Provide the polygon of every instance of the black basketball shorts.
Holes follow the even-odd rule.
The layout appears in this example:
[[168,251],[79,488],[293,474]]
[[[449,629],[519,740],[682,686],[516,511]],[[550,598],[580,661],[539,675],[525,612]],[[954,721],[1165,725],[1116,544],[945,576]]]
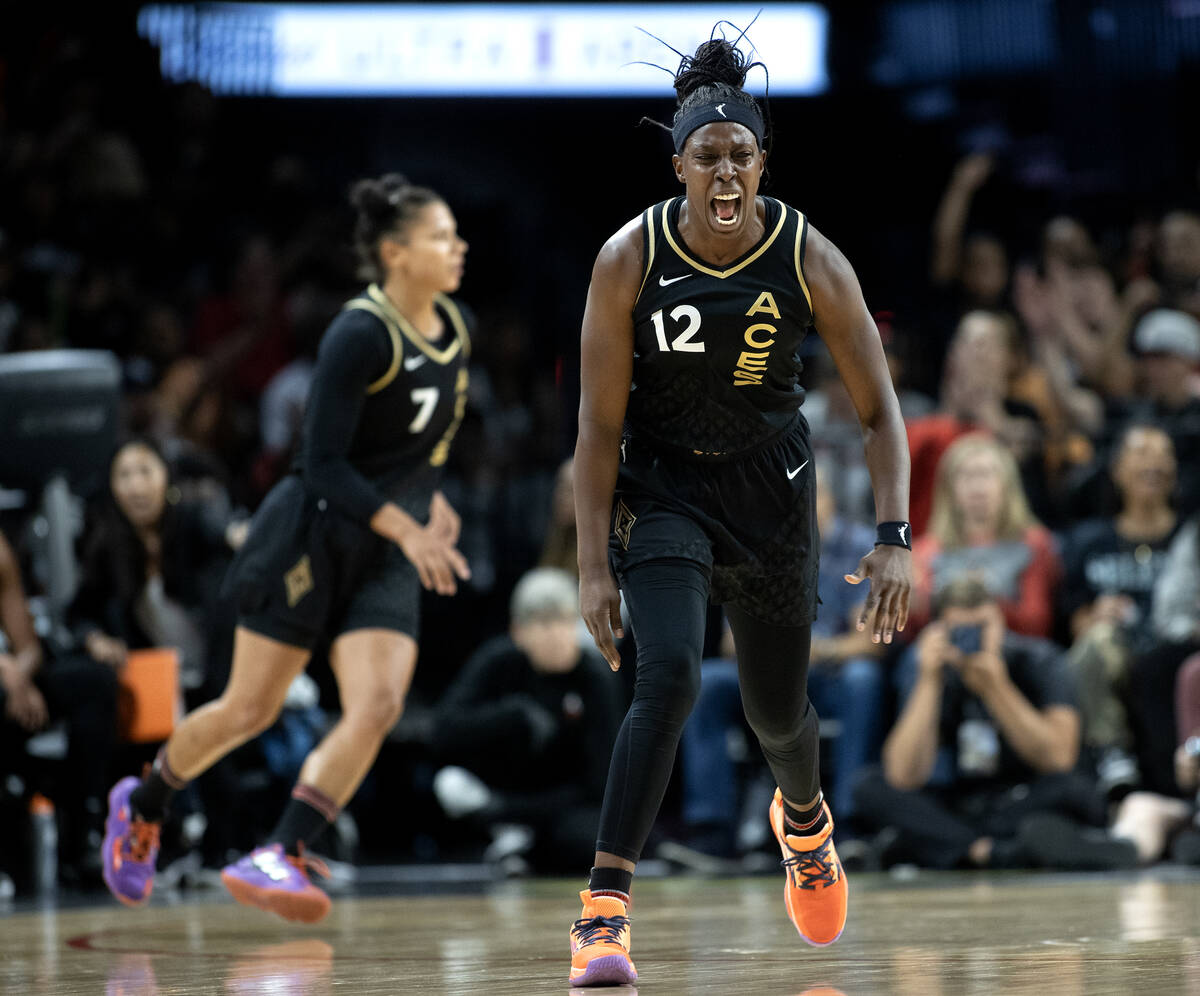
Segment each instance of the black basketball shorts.
[[712,602],[736,606],[749,615],[771,625],[801,626],[816,619],[819,548],[815,498],[815,475],[806,422],[799,416],[794,426],[761,450],[726,460],[694,460],[657,451],[627,437],[617,483],[609,545],[610,563],[619,582],[625,572],[647,561],[681,559],[700,565],[710,576]]
[[273,488],[254,515],[247,540],[237,554],[226,575],[222,594],[237,600],[240,624],[255,632],[290,645],[310,649],[324,636],[332,639],[345,632],[368,628],[391,629],[419,639],[420,581],[416,570],[399,548],[360,523],[328,507],[326,502],[309,493],[300,477],[291,474]]

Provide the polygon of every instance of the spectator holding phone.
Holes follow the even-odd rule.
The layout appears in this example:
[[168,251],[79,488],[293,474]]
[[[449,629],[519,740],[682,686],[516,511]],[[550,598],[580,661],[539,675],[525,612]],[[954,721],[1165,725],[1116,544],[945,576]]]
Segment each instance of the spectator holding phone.
[[978,577],[960,577],[944,588],[936,601],[936,617],[902,658],[899,667],[901,715],[884,744],[882,769],[870,769],[855,787],[859,819],[885,832],[875,839],[884,850],[882,861],[907,861],[943,870],[956,867],[1100,869],[1130,867],[1137,861],[1133,844],[1109,838],[1102,829],[1105,811],[1090,779],[1074,772],[1079,752],[1080,720],[1068,672],[1054,643],[1008,631],[1000,605]]

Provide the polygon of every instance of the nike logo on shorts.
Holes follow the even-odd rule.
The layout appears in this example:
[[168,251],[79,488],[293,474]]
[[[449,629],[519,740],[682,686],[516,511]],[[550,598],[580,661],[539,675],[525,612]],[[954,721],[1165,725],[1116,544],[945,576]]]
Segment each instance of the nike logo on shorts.
[[412,371],[418,368],[426,362],[427,358],[426,356],[420,354],[404,358],[403,364],[406,371]]
[[787,478],[790,480],[794,479],[809,462],[807,459],[806,461],[793,470],[787,472]]
[[694,275],[689,273],[679,276],[670,278],[666,278],[665,275],[660,275],[659,281],[659,285],[663,287]]

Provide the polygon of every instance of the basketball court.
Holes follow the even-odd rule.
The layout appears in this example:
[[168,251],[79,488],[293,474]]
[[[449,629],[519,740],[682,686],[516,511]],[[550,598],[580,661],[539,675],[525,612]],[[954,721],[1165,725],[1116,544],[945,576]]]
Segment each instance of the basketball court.
[[[920,996],[963,994],[1200,994],[1200,875],[1168,870],[1120,877],[926,874],[906,880],[887,875],[852,876],[850,921],[840,942],[825,950],[808,947],[799,939],[783,911],[781,878],[708,879],[679,877],[638,882],[635,902],[633,954],[641,976],[637,987],[573,991],[666,994],[822,994]],[[84,908],[19,908],[1,921],[0,991],[25,994],[167,994],[236,993],[302,996],[347,993],[487,994],[509,996],[568,992],[567,921],[579,911],[574,895],[581,881],[528,880],[455,888],[456,893],[339,897],[325,923],[306,928],[231,903],[221,891],[158,896],[148,908],[128,910],[102,899]]]

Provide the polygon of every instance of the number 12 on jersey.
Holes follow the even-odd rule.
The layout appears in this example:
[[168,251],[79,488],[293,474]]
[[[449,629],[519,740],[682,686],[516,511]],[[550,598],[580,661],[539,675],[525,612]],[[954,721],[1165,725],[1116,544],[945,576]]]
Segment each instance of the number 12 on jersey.
[[691,305],[684,304],[676,307],[670,312],[670,318],[675,322],[686,321],[686,325],[668,346],[666,329],[662,309],[656,310],[651,317],[659,348],[663,351],[705,352],[705,344],[701,341],[693,341],[693,336],[700,330],[701,318],[698,309]]

